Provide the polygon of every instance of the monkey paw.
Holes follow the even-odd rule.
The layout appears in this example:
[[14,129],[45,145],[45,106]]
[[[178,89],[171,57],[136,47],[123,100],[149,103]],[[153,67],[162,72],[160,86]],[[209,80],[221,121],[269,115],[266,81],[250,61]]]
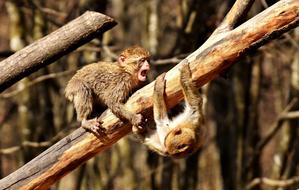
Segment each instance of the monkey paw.
[[132,132],[135,134],[140,135],[144,133],[145,133],[146,129],[145,131],[145,127],[141,126],[132,126]]
[[82,121],[82,127],[89,132],[93,133],[95,136],[100,137],[106,135],[106,129],[102,127],[102,121],[99,120],[99,118],[93,118],[95,119],[86,120]]
[[184,80],[192,80],[192,75],[191,70],[189,64],[190,63],[186,60],[182,65],[181,69],[180,67],[181,74],[181,78]]
[[135,116],[132,122],[132,132],[137,134],[142,133],[146,130],[145,129],[144,126],[147,121],[148,120],[144,118],[141,114],[137,114],[136,117]]
[[163,96],[165,89],[165,81],[166,83],[165,78],[166,73],[162,73],[162,74],[158,76],[155,83],[154,90],[155,92],[159,93],[158,95],[162,97],[163,97]]

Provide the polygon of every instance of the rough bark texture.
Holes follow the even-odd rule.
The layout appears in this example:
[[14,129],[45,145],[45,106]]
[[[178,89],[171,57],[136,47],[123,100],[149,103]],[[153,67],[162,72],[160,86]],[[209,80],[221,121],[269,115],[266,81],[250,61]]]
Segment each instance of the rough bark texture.
[[[267,41],[295,27],[299,24],[299,0],[284,0],[277,3],[233,30],[213,35],[212,39],[207,40],[209,43],[204,45],[189,56],[184,61],[189,60],[193,74],[193,78],[197,83],[199,87],[213,79],[222,71],[229,66],[250,49],[259,47]],[[0,181],[0,189],[45,189],[78,166],[96,154],[108,148],[118,140],[130,132],[130,126],[121,122],[108,110],[103,118],[103,126],[111,131],[107,135],[101,139],[97,139],[94,135],[87,133],[82,129],[77,130],[16,171]],[[154,82],[136,92],[128,101],[126,105],[130,111],[141,113],[150,112],[152,107],[152,102],[151,98],[153,89]],[[168,72],[166,76],[166,93],[168,105],[172,107],[178,103],[182,98],[182,94],[179,85],[179,64]]]
[[9,87],[17,81],[26,76],[51,63],[67,53],[75,49],[88,42],[95,37],[103,33],[113,27],[116,23],[113,19],[100,13],[88,11],[86,13],[57,30],[24,48],[9,57],[1,62],[0,63],[0,92],[4,91],[5,89]]

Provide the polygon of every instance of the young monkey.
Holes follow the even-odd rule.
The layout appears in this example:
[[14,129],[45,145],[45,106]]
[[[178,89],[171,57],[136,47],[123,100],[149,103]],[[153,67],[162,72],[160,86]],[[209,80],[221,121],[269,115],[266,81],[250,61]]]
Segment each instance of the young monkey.
[[166,105],[164,97],[165,89],[165,82],[164,78],[165,74],[160,75],[156,80],[153,97],[153,106],[154,118],[156,125],[156,130],[149,130],[144,134],[134,131],[150,149],[162,155],[177,158],[185,157],[196,151],[203,145],[204,137],[204,118],[202,109],[203,101],[198,89],[196,89],[195,84],[192,80],[191,72],[188,63],[184,63],[181,69],[180,82],[184,96],[186,105],[183,112],[171,120],[168,118]]
[[120,55],[116,63],[102,62],[90,64],[77,71],[77,72],[69,81],[65,89],[65,97],[73,103],[77,114],[77,119],[82,122],[81,125],[82,127],[98,136],[100,135],[103,129],[101,126],[101,122],[98,118],[103,110],[107,107],[118,117],[129,121],[135,127],[139,127],[143,119],[141,114],[136,114],[132,113],[125,108],[124,104],[132,90],[136,89],[141,83],[145,82],[147,78],[147,74],[150,69],[149,63],[150,55],[148,51],[141,47],[137,46],[133,46],[124,50]]

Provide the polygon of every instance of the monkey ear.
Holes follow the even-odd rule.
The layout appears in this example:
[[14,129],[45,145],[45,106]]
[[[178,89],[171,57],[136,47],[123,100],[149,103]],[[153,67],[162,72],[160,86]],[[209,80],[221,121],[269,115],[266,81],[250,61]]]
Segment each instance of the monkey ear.
[[125,63],[125,61],[126,57],[124,55],[120,55],[118,58],[118,61],[121,65]]

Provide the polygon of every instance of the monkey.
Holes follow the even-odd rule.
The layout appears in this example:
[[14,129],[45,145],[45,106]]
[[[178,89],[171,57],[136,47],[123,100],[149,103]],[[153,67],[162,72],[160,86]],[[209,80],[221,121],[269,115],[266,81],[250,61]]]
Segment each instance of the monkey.
[[88,131],[93,133],[97,136],[99,136],[103,133],[102,123],[99,118],[99,112],[101,112],[108,107],[112,113],[122,120],[128,120],[133,126],[139,126],[143,122],[143,118],[141,114],[136,114],[129,111],[124,105],[125,102],[132,91],[135,90],[143,83],[147,80],[147,74],[150,69],[150,52],[143,48],[138,46],[133,46],[124,50],[118,57],[117,62],[100,62],[87,65],[78,70],[72,78],[68,82],[65,89],[65,95],[67,99],[73,103],[77,114],[77,120],[81,122],[81,126]]
[[184,111],[170,120],[168,116],[166,103],[164,98],[165,90],[165,73],[157,77],[154,87],[153,100],[153,108],[154,120],[156,124],[156,129],[147,128],[146,132],[142,132],[137,130],[133,131],[143,142],[147,146],[152,150],[164,156],[169,156],[175,158],[183,158],[195,152],[203,145],[205,138],[204,119],[202,107],[203,105],[203,100],[199,92],[196,88],[195,83],[192,79],[191,71],[188,62],[183,64],[180,74],[180,85],[181,85],[185,101],[185,106]]

